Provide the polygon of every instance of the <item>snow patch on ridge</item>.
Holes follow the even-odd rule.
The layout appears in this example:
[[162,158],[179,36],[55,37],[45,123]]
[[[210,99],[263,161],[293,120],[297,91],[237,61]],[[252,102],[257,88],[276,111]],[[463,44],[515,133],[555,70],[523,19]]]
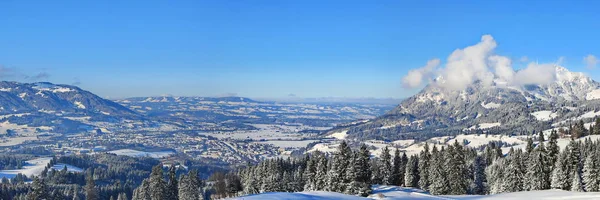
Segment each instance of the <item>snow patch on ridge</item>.
[[542,121],[548,121],[557,117],[558,116],[557,114],[552,112],[552,111],[545,110],[543,111],[539,111],[531,113],[532,117],[533,115],[537,120]]

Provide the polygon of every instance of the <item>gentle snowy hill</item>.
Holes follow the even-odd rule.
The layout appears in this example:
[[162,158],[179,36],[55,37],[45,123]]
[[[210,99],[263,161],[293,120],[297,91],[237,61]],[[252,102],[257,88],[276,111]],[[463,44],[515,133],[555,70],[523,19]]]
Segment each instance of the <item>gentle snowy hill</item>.
[[470,195],[448,196],[434,196],[417,189],[392,186],[374,186],[373,194],[366,198],[332,192],[302,192],[294,193],[276,192],[251,195],[234,198],[232,199],[241,200],[281,200],[285,199],[306,200],[335,200],[333,199],[350,200],[379,199],[396,200],[438,200],[442,199],[451,200],[505,200],[509,199],[516,200],[528,200],[537,199],[541,200],[548,199],[570,199],[587,200],[600,199],[600,192],[573,192],[558,190],[533,191],[509,193],[490,195]]
[[[43,157],[35,159],[26,161],[26,165],[21,169],[13,170],[0,170],[0,178],[6,177],[7,178],[14,178],[18,173],[25,175],[29,177],[40,175],[48,165],[52,159],[51,157]],[[56,170],[62,170],[66,165],[67,171],[72,172],[83,172],[83,169],[70,165],[58,163],[51,167]]]

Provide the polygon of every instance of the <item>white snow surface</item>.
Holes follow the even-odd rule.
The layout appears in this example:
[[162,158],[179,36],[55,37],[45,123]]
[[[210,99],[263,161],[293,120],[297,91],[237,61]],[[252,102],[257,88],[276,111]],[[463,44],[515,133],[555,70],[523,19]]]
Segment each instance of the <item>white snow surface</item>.
[[557,117],[557,114],[552,112],[552,111],[545,110],[543,111],[539,111],[531,113],[531,115],[535,117],[537,120],[542,121],[548,121]]
[[482,102],[481,104],[484,108],[488,109],[492,109],[497,108],[501,106],[501,104],[496,103],[492,102],[486,103]]
[[[45,168],[52,159],[51,157],[43,157],[24,162],[26,163],[22,169],[12,170],[0,170],[0,178],[6,177],[7,178],[13,178],[20,173],[29,177],[40,175]],[[67,165],[67,171],[72,172],[82,172],[83,169],[70,165],[58,163],[51,168],[58,170],[62,170]]]
[[563,199],[572,199],[585,200],[600,199],[600,192],[574,192],[559,190],[526,191],[522,192],[506,193],[491,195],[460,195],[438,196],[432,195],[419,189],[394,186],[376,185],[373,188],[373,193],[367,197],[361,197],[332,192],[325,192],[321,191],[288,193],[286,192],[274,192],[250,195],[235,198],[231,198],[235,200],[280,200],[285,199],[308,200],[332,200],[334,199],[349,200],[383,199],[390,200],[410,200],[414,199],[421,200],[439,200],[443,199],[448,200],[502,200],[508,199],[513,200],[530,200],[534,199],[538,200]]
[[120,149],[118,150],[109,151],[108,153],[112,153],[118,155],[123,155],[133,157],[142,157],[161,158],[167,157],[175,153],[171,151],[147,152],[130,149]]
[[494,122],[496,123],[481,123],[477,125],[472,126],[465,130],[483,129],[486,129],[494,127],[499,126],[502,124],[498,122]]
[[330,137],[332,137],[338,139],[342,139],[342,140],[346,138],[347,136],[347,130],[343,130],[345,131],[336,132],[331,134]]
[[85,105],[78,101],[75,101],[74,103],[76,106],[77,107],[80,109],[85,109],[86,108]]
[[593,90],[588,93],[587,92],[586,99],[587,100],[589,100],[600,99],[600,89],[595,89],[597,90]]

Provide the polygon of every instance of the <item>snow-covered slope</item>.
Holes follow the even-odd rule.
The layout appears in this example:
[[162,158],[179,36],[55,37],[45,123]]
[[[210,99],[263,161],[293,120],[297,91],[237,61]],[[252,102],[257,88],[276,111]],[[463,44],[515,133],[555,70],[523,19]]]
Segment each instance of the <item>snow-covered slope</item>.
[[241,200],[285,200],[289,199],[302,200],[333,200],[337,199],[346,200],[384,199],[393,200],[439,200],[443,199],[448,200],[504,200],[508,199],[517,200],[540,200],[561,199],[566,200],[570,199],[585,200],[589,200],[600,199],[600,192],[573,192],[558,190],[530,191],[523,192],[507,193],[492,195],[469,195],[447,196],[439,196],[431,195],[421,190],[411,188],[407,188],[395,186],[373,186],[373,194],[366,198],[332,192],[300,192],[296,193],[276,192],[259,194],[239,197],[232,199]]
[[[7,178],[13,178],[20,173],[29,177],[36,176],[42,173],[45,168],[50,162],[53,159],[49,157],[42,157],[44,158],[39,158],[27,161],[25,166],[21,169],[13,170],[0,170],[0,178],[6,177]],[[72,172],[82,172],[83,169],[70,165],[58,163],[51,168],[58,170],[62,170],[66,165],[67,171]]]
[[142,157],[161,158],[167,157],[170,155],[175,153],[171,151],[148,152],[129,149],[121,149],[119,150],[108,151],[110,152],[108,153],[112,153],[117,155],[121,155],[133,157]]

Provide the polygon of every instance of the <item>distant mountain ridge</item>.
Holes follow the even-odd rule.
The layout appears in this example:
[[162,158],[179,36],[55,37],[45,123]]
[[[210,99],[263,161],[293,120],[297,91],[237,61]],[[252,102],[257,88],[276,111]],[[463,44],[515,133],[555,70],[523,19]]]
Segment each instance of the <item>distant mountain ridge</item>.
[[[600,109],[599,101],[600,97],[600,84],[581,73],[568,71],[565,67],[555,66],[555,81],[548,84],[514,86],[498,81],[491,86],[484,85],[479,82],[473,83],[463,90],[449,90],[439,87],[435,84],[431,84],[415,95],[403,101],[394,109],[382,116],[368,122],[345,128],[351,138],[360,138],[392,140],[410,138],[425,138],[469,132],[485,132],[501,134],[516,134],[529,133],[560,126],[574,120],[589,120],[596,116],[596,111]],[[584,117],[579,116],[591,111],[593,112]],[[331,132],[338,132],[341,130],[337,129]]]
[[0,113],[33,112],[39,112],[50,113],[59,112],[97,114],[111,115],[121,117],[129,117],[138,115],[134,111],[114,102],[100,97],[88,91],[83,90],[75,86],[59,84],[54,84],[47,82],[25,83],[2,81],[0,84]]

